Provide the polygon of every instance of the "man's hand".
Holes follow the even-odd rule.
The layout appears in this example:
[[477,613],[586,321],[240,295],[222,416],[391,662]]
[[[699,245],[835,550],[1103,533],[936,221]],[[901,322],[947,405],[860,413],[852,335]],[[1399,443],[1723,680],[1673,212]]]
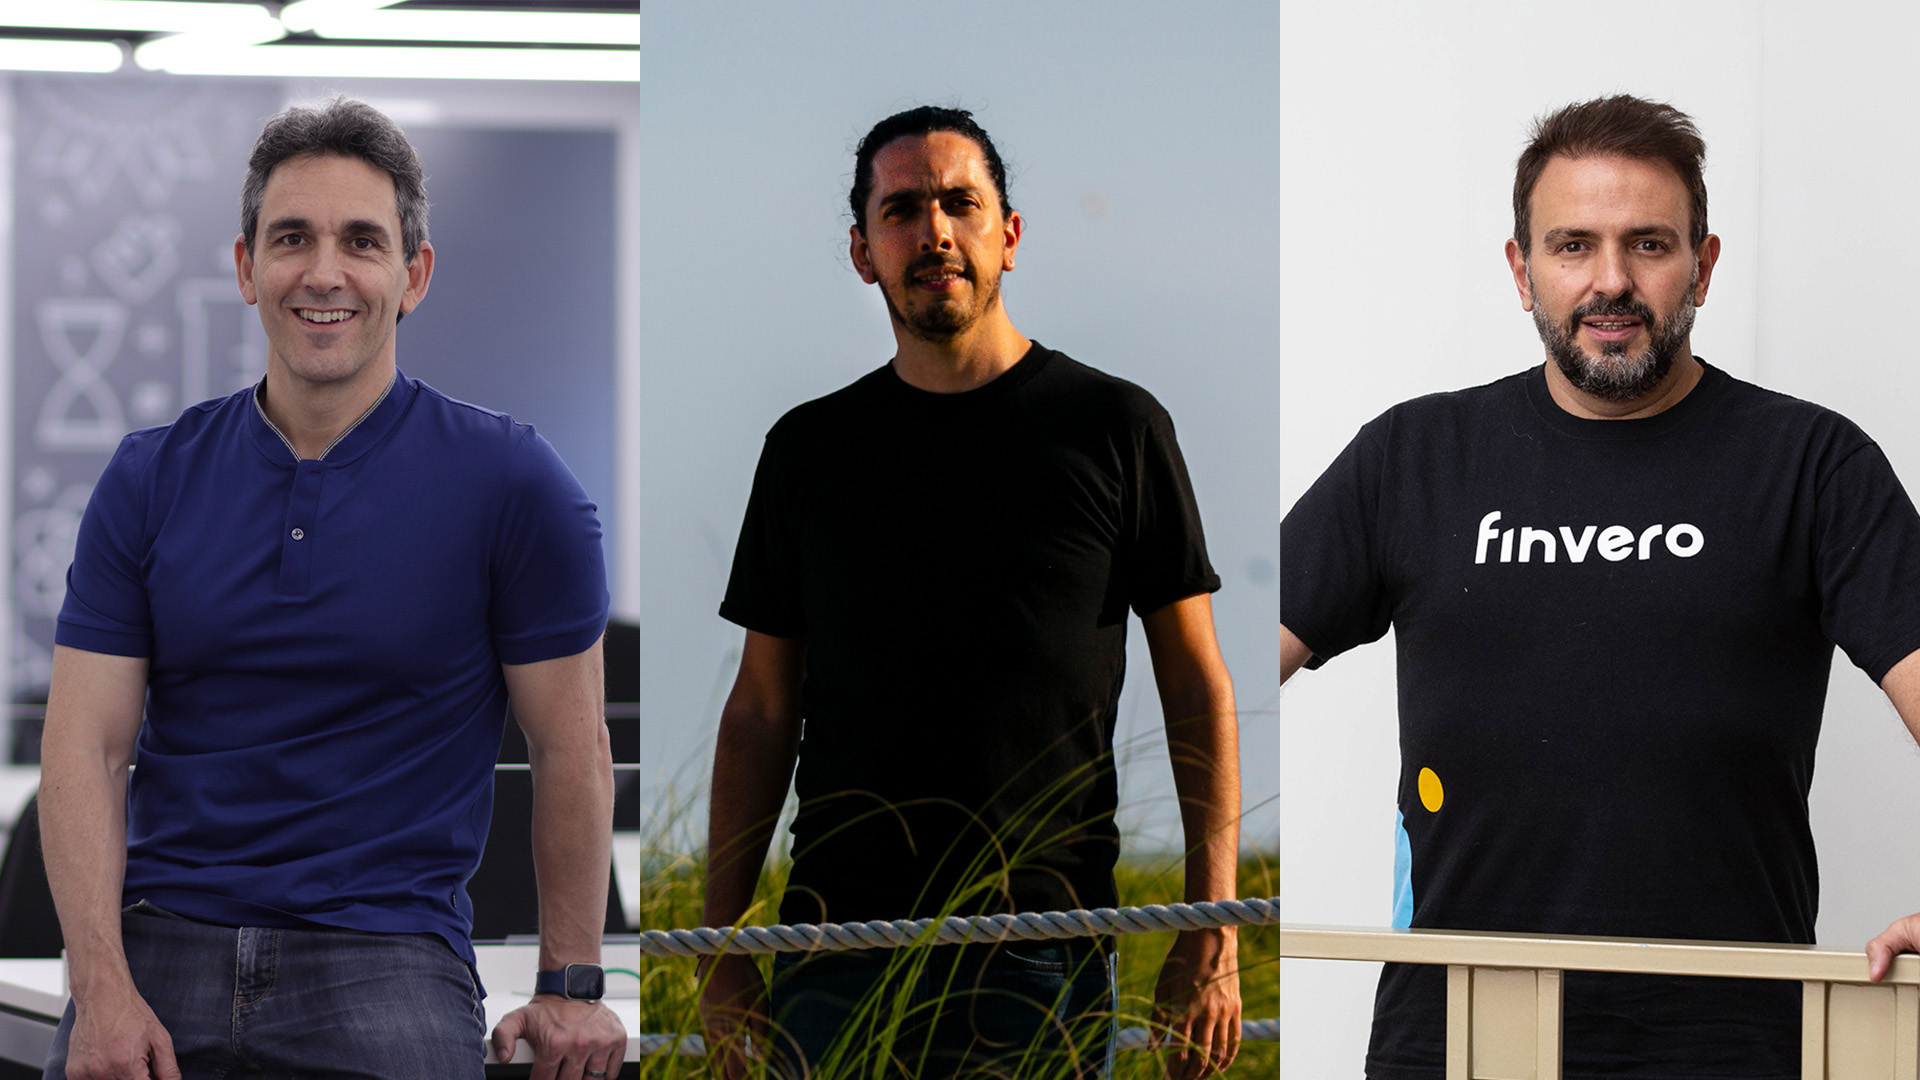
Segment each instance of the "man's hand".
[[536,994],[529,1003],[503,1016],[490,1037],[496,1058],[503,1063],[511,1060],[518,1040],[523,1038],[534,1048],[535,1060],[530,1073],[531,1080],[597,1080],[617,1074],[623,1058],[628,1036],[620,1019],[600,1002],[572,1000],[553,995]]
[[[750,1075],[754,1059],[763,1056],[768,1045],[767,984],[752,956],[731,953],[716,958],[707,971],[700,998],[700,1011],[711,1074],[719,1080],[744,1080]],[[751,1052],[747,1043],[749,1035],[753,1041]]]
[[1905,952],[1920,952],[1920,913],[1898,919],[1868,943],[1865,949],[1869,964],[1869,979],[1877,983],[1887,974],[1895,955]]
[[1152,1043],[1172,1050],[1167,1060],[1167,1073],[1171,1080],[1195,1080],[1222,1072],[1236,1057],[1240,1042],[1242,1009],[1239,991],[1236,932],[1230,928],[1180,932],[1165,961],[1156,984],[1155,1007],[1149,1030]]
[[66,1075],[69,1080],[181,1080],[169,1035],[139,994],[131,989],[106,1000],[95,1000],[82,1009],[76,1001],[76,1021],[70,1036]]

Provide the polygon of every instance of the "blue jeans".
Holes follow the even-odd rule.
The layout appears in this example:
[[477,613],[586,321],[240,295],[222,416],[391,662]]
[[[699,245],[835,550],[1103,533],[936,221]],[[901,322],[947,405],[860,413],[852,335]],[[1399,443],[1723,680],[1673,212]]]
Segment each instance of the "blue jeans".
[[847,1063],[866,1062],[860,1075],[871,1076],[875,1054],[888,1060],[887,1075],[927,1080],[943,1077],[1104,1078],[1111,1070],[1117,1003],[1112,957],[1088,939],[977,946],[776,955],[771,988],[774,1054],[785,1076],[797,1080],[823,1070],[840,1076]]
[[[218,1080],[254,1075],[277,1080],[331,1078],[377,1080],[451,1080],[484,1076],[484,1014],[473,971],[437,935],[227,927],[190,920],[142,902],[122,915],[124,946],[137,989],[170,1035],[184,1080]],[[70,1002],[49,1052],[44,1080],[63,1080],[74,1011]]]

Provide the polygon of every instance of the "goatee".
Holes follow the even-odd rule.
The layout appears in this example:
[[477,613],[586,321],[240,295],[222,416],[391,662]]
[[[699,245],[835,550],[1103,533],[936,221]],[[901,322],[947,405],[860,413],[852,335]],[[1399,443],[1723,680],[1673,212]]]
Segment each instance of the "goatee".
[[992,308],[1000,292],[997,274],[982,286],[969,266],[939,253],[931,253],[917,259],[902,273],[898,286],[903,297],[911,296],[919,273],[946,267],[954,268],[979,291],[971,304],[952,302],[931,302],[906,310],[896,300],[892,290],[884,287],[880,290],[891,317],[921,340],[937,342],[948,341],[973,326],[984,313]]
[[[1649,306],[1629,295],[1592,301],[1575,308],[1563,324],[1555,322],[1537,301],[1532,314],[1541,340],[1564,376],[1577,389],[1603,401],[1626,402],[1646,397],[1667,377],[1679,352],[1687,346],[1694,319],[1691,289],[1670,318],[1660,320]],[[1625,343],[1603,343],[1598,357],[1588,354],[1575,338],[1580,326],[1588,318],[1627,317],[1637,319],[1648,329],[1650,339],[1646,348],[1637,354],[1629,354]]]

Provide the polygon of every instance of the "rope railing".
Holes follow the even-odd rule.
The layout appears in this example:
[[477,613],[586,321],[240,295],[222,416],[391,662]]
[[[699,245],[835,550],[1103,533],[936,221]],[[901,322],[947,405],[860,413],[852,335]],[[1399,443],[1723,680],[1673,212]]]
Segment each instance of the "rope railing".
[[[704,1040],[701,1035],[682,1035],[643,1034],[639,1037],[639,1054],[652,1055],[671,1052],[680,1056],[703,1056],[707,1053]],[[1273,1019],[1242,1022],[1242,1041],[1278,1041],[1279,1019]],[[1115,1049],[1119,1051],[1132,1051],[1146,1049],[1150,1047],[1150,1033],[1146,1027],[1131,1027],[1120,1031],[1115,1041]]]
[[[1133,934],[1278,924],[1278,897],[1030,913],[840,923],[655,930],[641,933],[641,953],[658,958],[794,952],[823,952],[936,945],[1067,939],[1105,934]],[[642,1034],[638,1038],[641,1055],[672,1053],[684,1056],[705,1056],[705,1042],[700,1035]],[[1279,1019],[1242,1021],[1242,1041],[1278,1041]],[[1148,1049],[1153,1040],[1147,1027],[1132,1027],[1117,1032],[1116,1050]]]
[[683,957],[737,952],[759,955],[786,952],[840,951],[854,949],[897,948],[915,944],[936,945],[1062,939],[1108,934],[1130,934],[1278,924],[1280,900],[1276,897],[1116,908],[866,922],[656,930],[641,933],[641,953],[655,957]]

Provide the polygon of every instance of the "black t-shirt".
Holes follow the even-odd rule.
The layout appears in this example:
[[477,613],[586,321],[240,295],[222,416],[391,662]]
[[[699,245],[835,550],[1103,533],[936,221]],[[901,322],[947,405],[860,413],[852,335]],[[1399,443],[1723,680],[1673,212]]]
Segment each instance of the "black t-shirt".
[[789,411],[766,436],[721,615],[751,630],[807,641],[791,879],[780,913],[786,922],[916,917],[951,909],[969,912],[1111,906],[1118,845],[1112,737],[1123,676],[1127,610],[1143,614],[1219,585],[1208,563],[1198,514],[1170,420],[1149,393],[1036,344],[1012,369],[977,390],[947,395],[917,391],[884,366],[840,391]]
[[[1920,520],[1880,449],[1843,416],[1707,369],[1698,386],[1671,409],[1644,420],[1584,421],[1555,406],[1540,368],[1478,388],[1405,402],[1367,425],[1282,522],[1282,622],[1322,660],[1396,631],[1402,762],[1399,801],[1410,870],[1413,927],[1788,942],[1812,941],[1819,885],[1806,804],[1834,642],[1876,682],[1920,643]],[[1799,1076],[1797,984],[1570,973],[1565,984],[1566,1075],[1661,1078]],[[1440,1077],[1445,1001],[1443,968],[1389,965],[1379,986],[1368,1076]]]

